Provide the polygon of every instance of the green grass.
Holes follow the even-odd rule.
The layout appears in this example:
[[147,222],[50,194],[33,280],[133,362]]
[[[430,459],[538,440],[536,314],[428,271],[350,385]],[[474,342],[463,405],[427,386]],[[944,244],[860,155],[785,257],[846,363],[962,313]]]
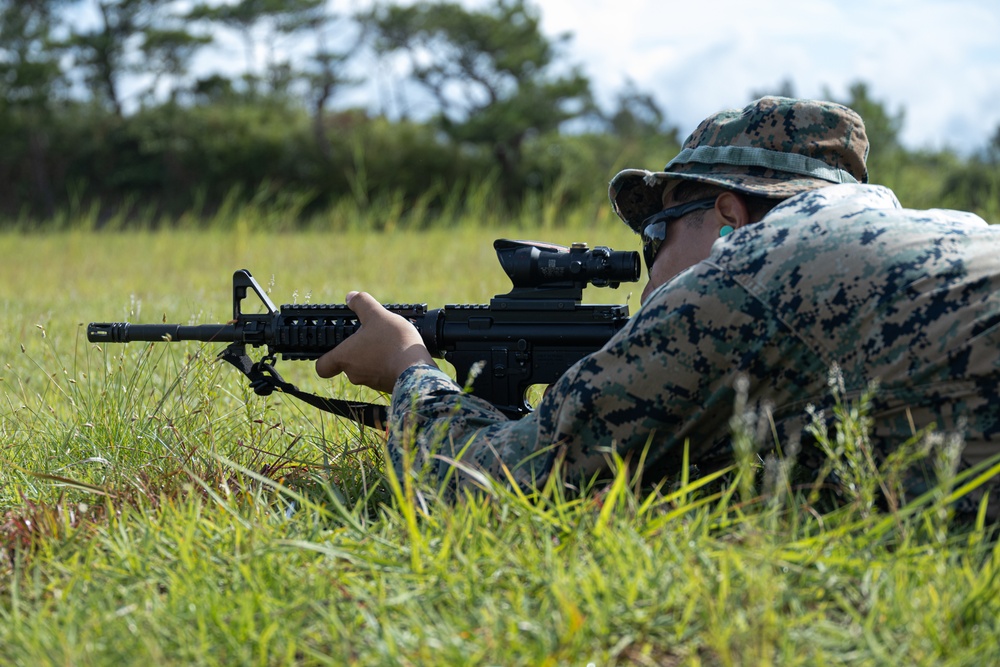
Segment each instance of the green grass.
[[[953,526],[946,501],[971,478],[955,479],[942,467],[943,485],[911,505],[887,512],[870,501],[880,484],[892,488],[894,469],[875,470],[865,454],[863,405],[843,406],[840,439],[828,443],[862,473],[834,507],[820,488],[793,485],[793,473],[779,460],[758,466],[751,420],[736,420],[747,456],[718,478],[691,480],[684,475],[652,490],[620,471],[613,481],[568,496],[555,483],[527,497],[498,484],[480,495],[443,504],[431,488],[401,486],[383,477],[382,436],[276,396],[261,400],[247,391],[238,373],[213,361],[217,348],[195,344],[96,346],[86,343],[83,326],[93,320],[224,322],[231,316],[231,272],[249,268],[279,303],[341,301],[346,290],[363,287],[385,301],[482,302],[508,287],[490,246],[496,236],[634,247],[625,226],[586,213],[571,227],[531,234],[524,225],[464,224],[453,229],[375,234],[356,228],[291,232],[267,224],[215,225],[210,231],[78,232],[0,235],[3,349],[0,358],[0,664],[120,665],[445,664],[518,665],[815,665],[980,665],[1000,662],[1000,548],[989,525]],[[314,377],[310,364],[281,363],[279,371],[307,390],[370,399],[371,393]],[[588,290],[587,300],[636,304],[639,286],[617,292]]]

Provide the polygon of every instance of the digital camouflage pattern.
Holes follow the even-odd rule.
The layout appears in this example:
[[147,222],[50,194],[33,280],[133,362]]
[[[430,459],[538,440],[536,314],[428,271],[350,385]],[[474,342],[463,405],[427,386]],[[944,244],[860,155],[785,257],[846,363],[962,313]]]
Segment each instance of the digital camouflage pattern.
[[[607,470],[609,448],[636,456],[649,444],[644,475],[676,472],[686,439],[694,462],[727,450],[737,379],[747,378],[750,405],[770,405],[780,443],[801,438],[810,404],[830,417],[829,371],[839,365],[848,397],[855,398],[876,378],[880,383],[873,407],[872,441],[883,454],[911,437],[913,430],[935,425],[938,432],[957,433],[964,439],[963,465],[974,464],[1000,452],[1000,233],[974,215],[952,211],[902,209],[892,191],[879,186],[843,184],[812,190],[783,201],[759,223],[748,225],[715,242],[710,256],[660,287],[602,350],[581,360],[553,385],[531,416],[511,422],[484,401],[466,394],[444,373],[430,366],[411,367],[397,382],[392,398],[389,449],[396,471],[404,475],[404,449],[415,454],[414,466],[442,479],[450,473],[458,484],[474,483],[474,468],[504,480],[506,466],[518,484],[528,486],[544,482],[558,456],[570,481]],[[462,470],[451,464],[461,458]]]
[[752,195],[783,199],[817,187],[845,183],[868,183],[866,163],[869,146],[863,120],[853,109],[832,102],[765,96],[740,110],[724,110],[705,119],[685,141],[680,153],[667,164],[662,172],[626,168],[612,179],[608,193],[614,210],[636,233],[640,233],[643,221],[663,208],[662,198],[665,190],[683,180],[705,182]]

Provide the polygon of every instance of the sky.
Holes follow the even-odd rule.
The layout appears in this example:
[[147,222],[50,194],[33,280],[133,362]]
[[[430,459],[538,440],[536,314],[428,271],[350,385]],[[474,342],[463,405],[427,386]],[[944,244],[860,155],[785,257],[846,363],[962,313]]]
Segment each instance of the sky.
[[[581,64],[600,99],[610,106],[628,79],[641,90],[651,93],[684,137],[704,118],[720,109],[745,106],[755,92],[776,90],[788,80],[797,96],[847,98],[849,85],[860,80],[868,84],[869,94],[891,113],[905,111],[902,138],[907,148],[952,149],[964,154],[985,147],[1000,125],[1000,0],[695,0],[535,0],[546,35],[573,34],[564,54],[568,62]],[[368,3],[360,0],[337,3],[346,9]],[[481,6],[488,0],[461,0],[470,7]]]
[[843,100],[852,82],[865,81],[873,98],[882,102],[890,112],[905,111],[902,139],[909,148],[951,148],[965,152],[985,146],[1000,125],[1000,3],[996,0],[796,0],[757,1],[709,0],[682,2],[675,0],[542,0],[540,5],[545,33],[573,32],[573,55],[583,62],[593,81],[618,89],[628,76],[642,89],[652,91],[684,136],[703,118],[723,108],[743,106],[755,91],[776,90],[784,80],[791,81],[797,97],[822,97],[828,90]]

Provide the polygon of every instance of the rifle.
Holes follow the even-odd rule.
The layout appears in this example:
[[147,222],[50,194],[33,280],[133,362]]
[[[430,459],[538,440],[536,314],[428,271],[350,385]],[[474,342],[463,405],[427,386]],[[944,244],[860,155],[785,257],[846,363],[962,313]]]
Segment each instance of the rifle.
[[[618,287],[622,281],[636,282],[640,274],[639,253],[616,251],[602,245],[591,249],[583,242],[567,247],[531,241],[496,240],[493,245],[500,263],[513,284],[510,293],[495,296],[488,305],[449,305],[428,311],[426,304],[388,304],[385,308],[412,321],[431,354],[454,365],[459,379],[471,378],[470,392],[490,402],[510,418],[520,418],[532,411],[525,394],[532,385],[553,383],[578,360],[602,347],[629,320],[628,305],[582,305],[583,288],[590,284],[600,287]],[[387,418],[387,406],[323,397],[304,392],[282,379],[274,367],[278,355],[287,360],[315,360],[353,334],[361,325],[346,304],[285,304],[278,310],[248,270],[237,270],[233,276],[233,320],[224,324],[181,325],[177,324],[90,323],[86,329],[89,342],[122,343],[145,341],[193,341],[230,343],[218,356],[242,372],[257,395],[268,396],[275,390],[290,394],[313,406],[371,427],[383,428]],[[243,302],[251,291],[264,306],[265,313],[244,313]],[[261,360],[253,361],[247,353],[247,346],[267,348]]]

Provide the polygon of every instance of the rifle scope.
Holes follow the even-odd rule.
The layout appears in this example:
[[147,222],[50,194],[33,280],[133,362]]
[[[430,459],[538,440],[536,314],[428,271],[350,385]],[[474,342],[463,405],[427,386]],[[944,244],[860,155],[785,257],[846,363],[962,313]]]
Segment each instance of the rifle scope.
[[493,243],[500,263],[517,290],[545,287],[582,286],[590,285],[617,288],[621,282],[636,282],[641,274],[639,254],[633,251],[615,251],[602,245],[591,249],[584,243],[575,243],[569,247],[541,243],[499,239]]

